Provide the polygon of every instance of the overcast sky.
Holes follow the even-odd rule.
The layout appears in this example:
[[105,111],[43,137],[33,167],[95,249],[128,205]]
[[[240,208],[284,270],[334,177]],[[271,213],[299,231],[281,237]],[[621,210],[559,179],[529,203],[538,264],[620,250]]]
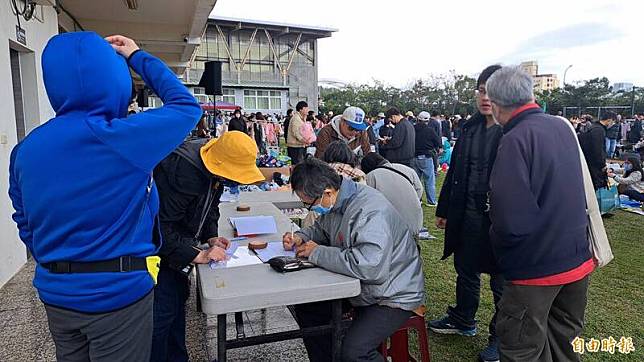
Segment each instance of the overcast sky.
[[464,0],[401,0],[369,1],[347,0],[218,0],[213,12],[214,15],[331,27],[339,30],[332,37],[319,40],[319,78],[358,83],[371,83],[374,78],[396,86],[405,86],[415,79],[454,70],[458,73],[474,75],[491,63],[516,64],[525,60],[538,60],[540,73],[557,73],[561,81],[565,68],[572,63],[566,79],[570,82],[606,75],[611,82],[631,82],[644,87],[644,0],[536,0],[530,1],[492,0],[488,1]]

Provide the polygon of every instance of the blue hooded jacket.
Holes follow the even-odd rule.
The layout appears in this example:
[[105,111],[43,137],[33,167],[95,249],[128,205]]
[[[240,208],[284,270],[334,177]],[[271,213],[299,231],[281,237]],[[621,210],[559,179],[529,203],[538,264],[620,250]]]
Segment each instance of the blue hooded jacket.
[[36,269],[34,285],[44,303],[81,312],[98,313],[116,310],[134,303],[150,292],[153,282],[148,272],[55,274],[42,267],[41,263],[61,261],[84,262],[107,260],[124,256],[146,257],[155,254],[159,247],[152,242],[154,219],[159,207],[158,194],[154,185],[150,188],[151,173],[156,164],[178,146],[199,120],[202,111],[195,99],[173,73],[158,59],[142,51],[133,52],[128,61],[130,66],[164,102],[164,107],[125,117],[133,89],[127,62],[98,34],[91,32],[75,32],[54,36],[43,51],[42,62],[44,82],[50,102],[56,113],[55,117],[31,132],[12,152],[10,163],[10,195],[15,211],[13,218],[19,227],[19,235],[39,264]]

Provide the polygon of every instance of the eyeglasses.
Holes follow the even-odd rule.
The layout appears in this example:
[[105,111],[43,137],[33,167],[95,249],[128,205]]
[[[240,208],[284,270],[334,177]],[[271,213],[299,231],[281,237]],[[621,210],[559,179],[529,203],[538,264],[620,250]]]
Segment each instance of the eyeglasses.
[[478,96],[486,96],[487,94],[487,92],[485,88],[483,87],[479,87],[479,88],[475,90],[475,95]]
[[314,200],[312,203],[309,203],[302,201],[303,205],[310,211],[312,207],[313,206],[315,205],[320,197],[319,197],[315,199]]

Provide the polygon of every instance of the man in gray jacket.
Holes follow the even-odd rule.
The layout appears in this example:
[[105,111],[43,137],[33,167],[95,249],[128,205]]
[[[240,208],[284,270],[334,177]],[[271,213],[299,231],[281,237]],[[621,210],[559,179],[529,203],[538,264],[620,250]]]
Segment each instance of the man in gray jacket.
[[[314,264],[330,271],[361,279],[361,294],[348,300],[355,310],[355,317],[343,340],[342,361],[383,361],[377,350],[379,344],[399,328],[416,312],[420,311],[424,302],[424,281],[421,261],[417,246],[407,225],[381,193],[374,189],[343,178],[322,161],[310,158],[296,166],[291,177],[292,189],[304,203],[311,206],[311,210],[322,215],[314,225],[302,229],[294,234],[286,233],[283,240],[285,249],[296,247],[298,257],[306,257]],[[328,301],[295,306],[297,321],[302,328],[329,324],[331,317],[331,305]],[[328,361],[331,355],[331,340],[329,336],[304,337],[304,342],[311,361]]]

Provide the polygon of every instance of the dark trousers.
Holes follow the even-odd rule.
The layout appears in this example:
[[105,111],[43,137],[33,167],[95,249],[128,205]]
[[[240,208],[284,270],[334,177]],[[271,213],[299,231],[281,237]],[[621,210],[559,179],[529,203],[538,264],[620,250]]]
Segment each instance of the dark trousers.
[[[492,258],[489,239],[479,231],[489,228],[489,221],[481,217],[465,217],[461,237],[462,245],[454,253],[454,266],[457,273],[456,290],[456,306],[448,308],[448,315],[455,321],[465,327],[476,327],[475,317],[480,303],[481,270],[491,270]],[[490,273],[490,288],[493,294],[495,308],[495,312],[489,324],[490,341],[494,341],[496,336],[495,327],[498,311],[498,305],[503,292],[504,277],[498,273]]]
[[497,324],[501,361],[580,361],[579,354],[574,352],[571,343],[575,338],[581,334],[583,328],[589,280],[588,276],[581,280],[570,284],[557,286],[521,286],[506,282],[503,295],[499,307],[499,314]]
[[152,355],[150,361],[155,362],[183,362],[189,360],[185,339],[185,331],[186,327],[185,314],[185,305],[189,295],[190,282],[187,276],[169,268],[162,266],[158,276],[158,283],[155,288],[154,309],[154,325],[152,343]]
[[[414,313],[400,309],[376,305],[371,306],[354,308],[355,315],[350,327],[346,332],[342,344],[342,361],[385,361],[377,349],[379,345],[405,323]],[[329,324],[331,319],[331,302],[318,302],[294,306],[297,321],[300,327],[310,327]],[[330,335],[303,338],[310,362],[325,362],[331,360],[332,342]]]
[[296,147],[287,147],[287,154],[291,159],[291,164],[294,166],[299,163],[304,159],[306,152],[306,148]]
[[102,361],[106,362],[119,361],[148,361],[150,357],[150,348],[152,335],[153,311],[153,303],[154,293],[151,292],[136,303],[113,312],[94,314],[82,313],[45,305],[49,327],[56,349],[56,359],[61,362],[86,361]]
[[624,191],[623,194],[627,196],[632,200],[634,200],[640,202],[644,202],[644,194],[642,193],[640,193],[632,189],[628,189]]

